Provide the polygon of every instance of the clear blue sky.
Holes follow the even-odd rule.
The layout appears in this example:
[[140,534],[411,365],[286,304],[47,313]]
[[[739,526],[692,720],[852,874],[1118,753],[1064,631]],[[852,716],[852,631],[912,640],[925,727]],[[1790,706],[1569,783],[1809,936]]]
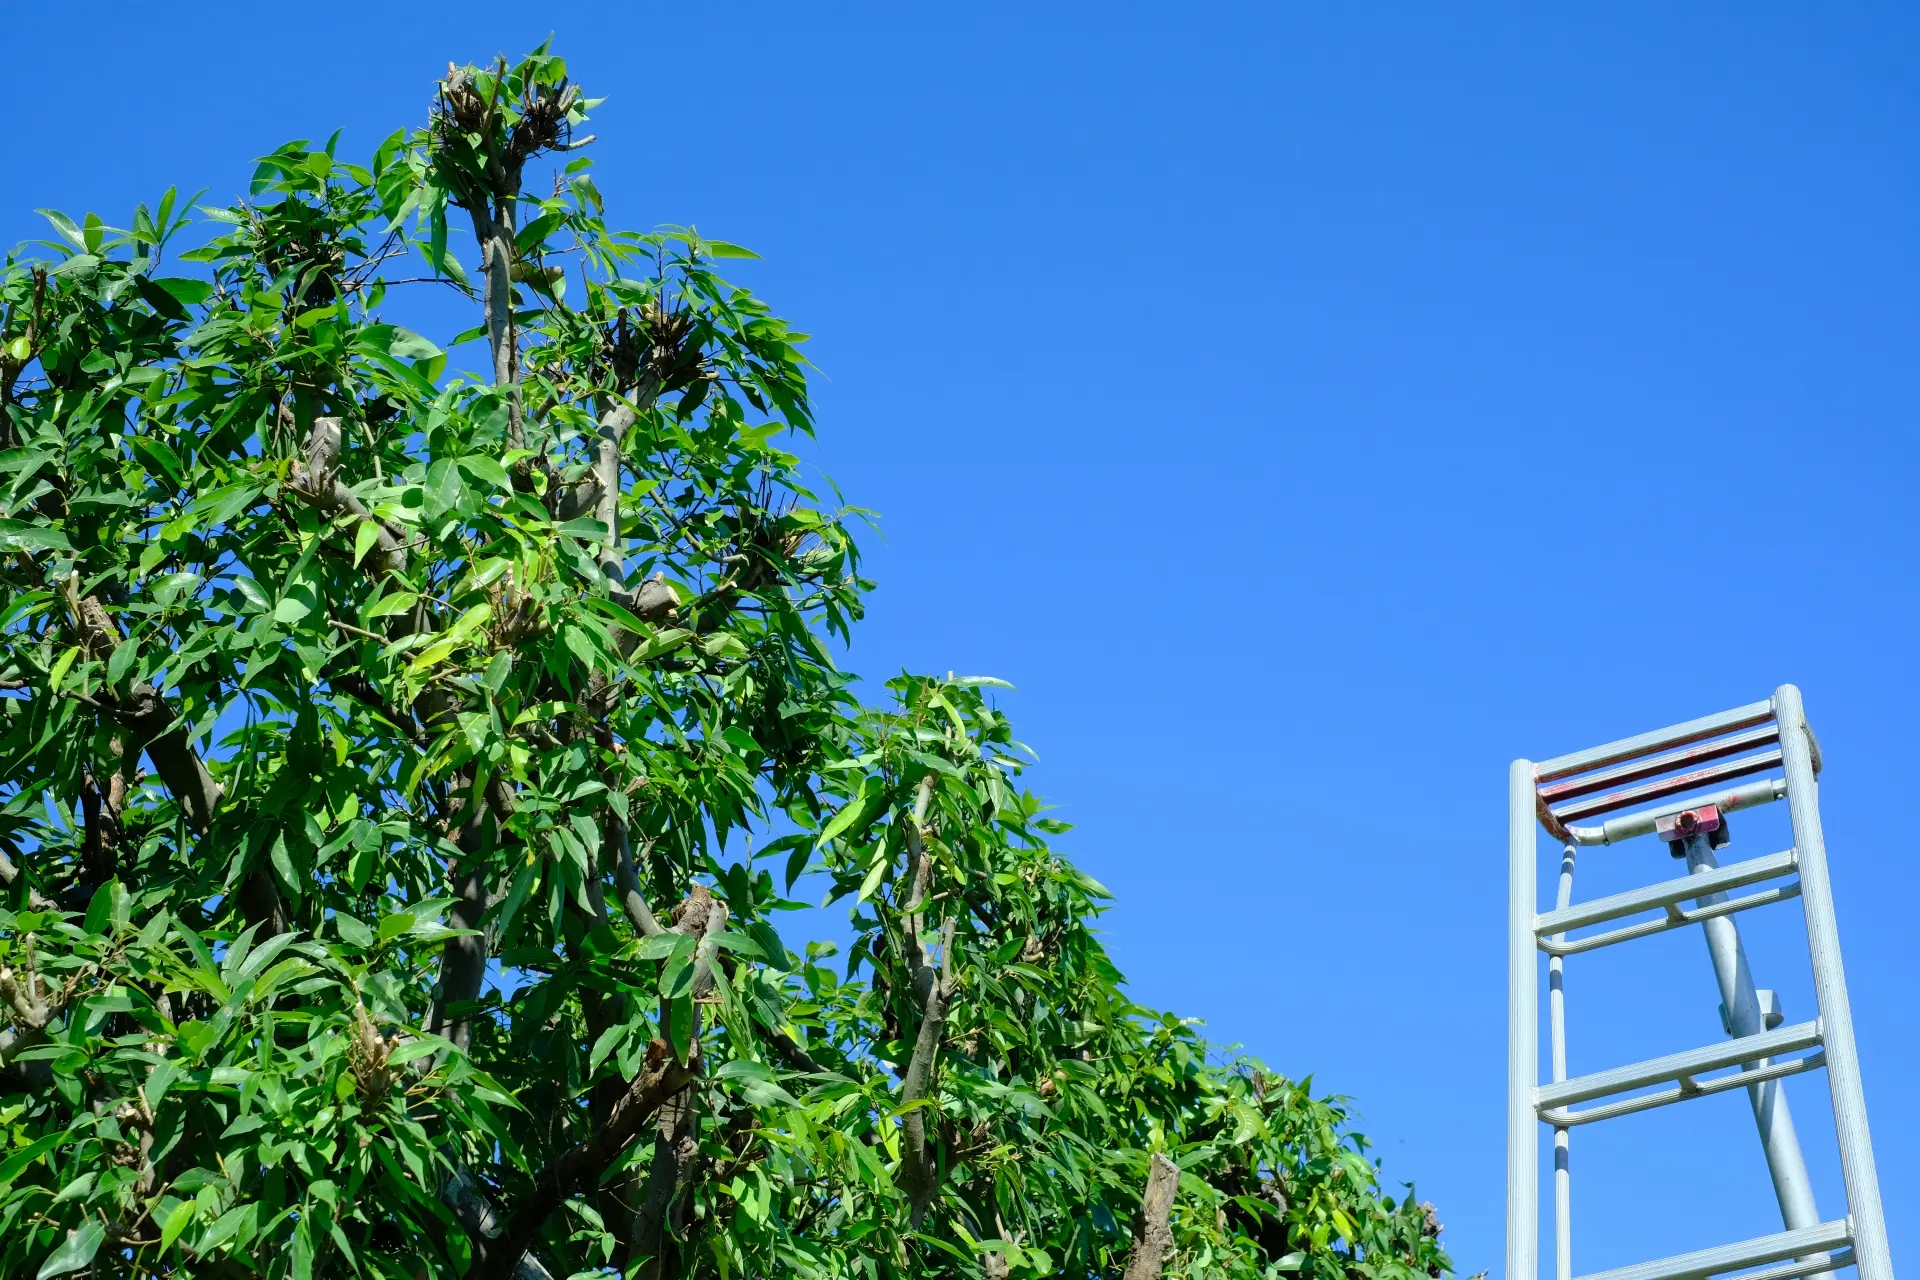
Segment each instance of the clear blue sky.
[[[822,467],[884,520],[870,560],[881,586],[851,662],[877,679],[900,667],[998,674],[1082,862],[1118,893],[1109,939],[1142,998],[1206,1018],[1213,1034],[1358,1099],[1388,1169],[1439,1203],[1462,1274],[1500,1265],[1503,1202],[1505,763],[1543,757],[1801,686],[1828,757],[1824,815],[1895,1258],[1920,1266],[1920,1108],[1902,1085],[1920,1052],[1914,1027],[1915,411],[1920,395],[1920,13],[1890,5],[969,6],[450,5],[19,6],[11,14],[0,241],[38,234],[34,205],[117,218],[170,183],[240,193],[258,153],[344,125],[348,152],[417,120],[445,63],[522,50],[549,33],[602,107],[595,153],[610,212],[631,226],[688,221],[767,256],[740,274],[816,337]],[[1578,1272],[1779,1229],[1744,1099],[1730,1094],[1575,1135]],[[1704,946],[1676,935],[1570,969],[1576,1072],[1706,1043],[1719,1035]],[[1746,916],[1755,968],[1796,1019],[1813,1013],[1795,915]],[[1789,1083],[1828,1217],[1841,1212],[1822,1075]],[[1665,852],[1648,842],[1588,854],[1586,894],[1670,875]],[[1775,815],[1734,824],[1741,854],[1786,847]]]

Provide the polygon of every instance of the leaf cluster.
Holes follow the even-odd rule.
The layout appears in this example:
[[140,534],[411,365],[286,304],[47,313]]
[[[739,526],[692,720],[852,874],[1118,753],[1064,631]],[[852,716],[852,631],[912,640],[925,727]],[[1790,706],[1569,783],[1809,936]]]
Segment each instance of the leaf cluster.
[[[1180,1164],[1172,1275],[1398,1277],[1446,1272],[1430,1209],[1388,1194],[1340,1102],[1204,1043],[1190,1022],[1133,1004],[1094,927],[1107,893],[1056,846],[1065,831],[1022,781],[1031,761],[982,679],[903,677],[867,707],[834,657],[865,608],[854,510],[805,481],[795,443],[814,429],[800,334],[719,267],[750,253],[687,228],[611,228],[578,132],[593,108],[547,48],[516,63],[452,69],[421,128],[393,133],[361,164],[300,141],[260,158],[246,197],[193,210],[171,190],[122,229],[48,212],[52,235],[0,263],[0,1268],[0,1274],[154,1276],[990,1276],[1119,1273],[1152,1153]],[[851,909],[851,945],[788,944],[777,924],[804,880]],[[422,289],[475,304],[475,326],[434,340],[398,322]]]

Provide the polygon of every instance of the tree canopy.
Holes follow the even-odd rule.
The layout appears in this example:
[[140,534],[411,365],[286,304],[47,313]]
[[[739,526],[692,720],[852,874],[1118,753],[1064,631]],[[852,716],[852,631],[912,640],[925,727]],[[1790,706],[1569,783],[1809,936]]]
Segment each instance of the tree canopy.
[[[170,191],[121,228],[47,211],[49,238],[8,254],[0,288],[0,1005],[0,1275],[534,1277],[1438,1276],[1450,1269],[1431,1208],[1388,1191],[1340,1102],[1201,1039],[1191,1021],[1133,1004],[1094,927],[1107,893],[1061,851],[991,679],[903,675],[872,705],[835,659],[864,608],[855,511],[806,481],[795,448],[814,431],[800,334],[721,270],[752,253],[681,227],[629,233],[608,224],[580,129],[595,106],[546,47],[520,61],[449,69],[420,128],[396,131],[362,164],[301,140],[261,158],[244,199],[200,207]],[[852,908],[844,947],[782,935],[802,883]],[[472,303],[473,328],[434,340],[392,321],[422,289]]]

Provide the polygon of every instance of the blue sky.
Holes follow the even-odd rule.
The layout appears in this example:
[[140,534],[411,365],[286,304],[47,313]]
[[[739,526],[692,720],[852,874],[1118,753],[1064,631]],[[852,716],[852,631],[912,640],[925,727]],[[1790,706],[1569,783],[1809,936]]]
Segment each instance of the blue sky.
[[[540,6],[452,6],[331,5],[324,20],[290,6],[23,6],[11,16],[8,128],[0,132],[0,241],[40,234],[35,205],[118,218],[171,183],[231,197],[271,146],[344,128],[348,155],[417,120],[445,63],[523,50],[550,32],[601,108],[596,170],[616,221],[689,223],[766,255],[738,274],[816,338],[821,468],[882,519],[869,562],[881,585],[849,661],[876,682],[901,667],[996,674],[1020,686],[1007,705],[1044,762],[1033,779],[1078,826],[1067,847],[1119,896],[1106,927],[1140,998],[1206,1018],[1213,1035],[1356,1098],[1388,1170],[1439,1203],[1462,1274],[1499,1266],[1503,1211],[1505,767],[1764,697],[1783,680],[1800,684],[1826,753],[1825,820],[1894,1256],[1919,1261],[1920,1107],[1898,1084],[1918,1052],[1910,907],[1919,884],[1901,835],[1913,800],[1916,325],[1920,318],[1920,16],[1892,5],[1332,6]],[[1575,1134],[1576,1271],[1584,1272],[1778,1229],[1745,1100],[1732,1094]],[[1712,1041],[1719,1033],[1704,946],[1679,933],[1569,967],[1576,1073]],[[1744,916],[1755,969],[1798,1020],[1812,1011],[1795,913]],[[1789,1082],[1826,1216],[1841,1212],[1822,1075]],[[1672,874],[1654,843],[1589,853],[1583,897]],[[1779,814],[1734,820],[1737,854],[1785,848]]]

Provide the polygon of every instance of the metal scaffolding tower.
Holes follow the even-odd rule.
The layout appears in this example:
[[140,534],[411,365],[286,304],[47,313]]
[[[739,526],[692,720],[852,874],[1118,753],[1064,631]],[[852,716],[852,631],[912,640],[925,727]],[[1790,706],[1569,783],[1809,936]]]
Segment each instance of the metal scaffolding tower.
[[[1783,685],[1766,701],[1539,763],[1516,759],[1510,773],[1510,1001],[1507,1280],[1538,1280],[1539,1124],[1551,1126],[1554,1136],[1555,1280],[1571,1280],[1569,1135],[1573,1127],[1736,1088],[1748,1092],[1786,1229],[1774,1235],[1587,1276],[1583,1280],[1700,1280],[1746,1270],[1739,1280],[1791,1280],[1856,1265],[1860,1280],[1893,1280],[1862,1090],[1818,807],[1819,750],[1795,686]],[[1695,924],[1701,925],[1722,996],[1723,1043],[1568,1079],[1562,970],[1568,956]],[[1797,897],[1803,904],[1818,1010],[1814,1020],[1786,1026],[1774,992],[1756,989],[1733,916],[1740,911]],[[1783,1077],[1826,1067],[1849,1212],[1839,1220],[1820,1220],[1783,1085]],[[1571,898],[1577,849],[1658,834],[1689,874],[1645,888],[1577,904]],[[1785,798],[1795,845],[1785,852],[1719,865],[1714,852],[1726,843],[1727,814]],[[1537,833],[1541,826],[1564,844],[1555,906],[1539,911]],[[1538,1080],[1539,951],[1548,958],[1551,1080]],[[1573,824],[1626,809],[1596,827]],[[1715,791],[1737,778],[1777,775]]]

